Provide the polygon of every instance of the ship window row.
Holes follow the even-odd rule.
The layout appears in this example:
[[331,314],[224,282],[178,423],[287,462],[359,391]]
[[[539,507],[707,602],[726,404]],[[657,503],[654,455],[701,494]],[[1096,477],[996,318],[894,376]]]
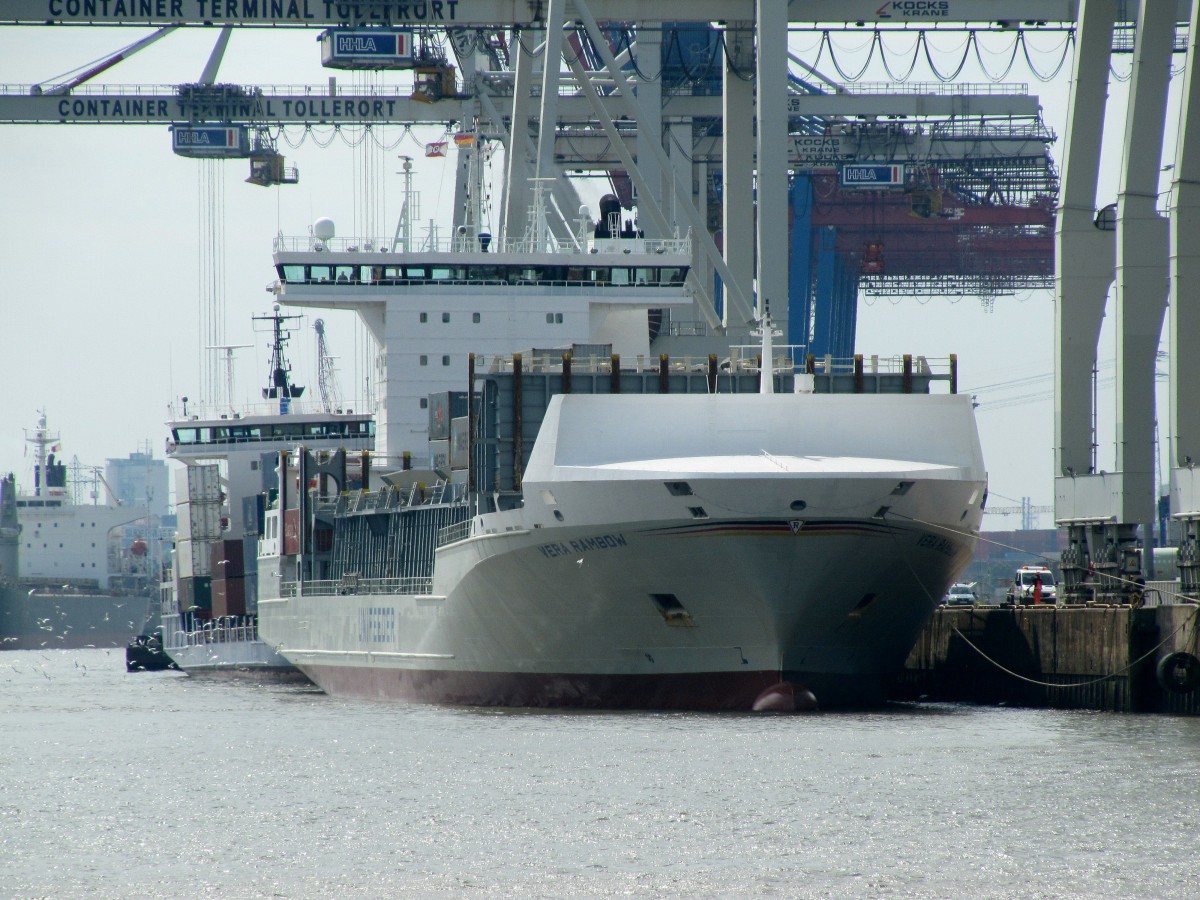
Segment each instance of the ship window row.
[[316,437],[327,438],[332,437],[365,438],[374,435],[374,422],[369,420],[274,424],[254,424],[202,427],[180,427],[173,429],[174,442],[179,445],[213,444],[284,440]]
[[[428,312],[419,312],[419,322],[426,325],[429,321],[429,316]],[[451,312],[442,312],[441,317],[442,323],[451,323]],[[472,315],[472,324],[481,324],[481,314],[475,311]]]
[[688,267],[663,267],[483,265],[434,266],[426,265],[317,265],[285,264],[277,266],[279,276],[284,283],[313,284],[331,283],[395,285],[399,284],[462,283],[578,285],[595,286],[673,286],[683,284]]

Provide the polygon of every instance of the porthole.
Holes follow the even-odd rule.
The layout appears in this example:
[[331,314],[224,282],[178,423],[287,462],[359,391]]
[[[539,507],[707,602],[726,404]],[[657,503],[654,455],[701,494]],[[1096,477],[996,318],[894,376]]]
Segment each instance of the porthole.
[[801,511],[806,509],[807,503],[803,500],[796,500],[791,502],[790,507],[793,511]]

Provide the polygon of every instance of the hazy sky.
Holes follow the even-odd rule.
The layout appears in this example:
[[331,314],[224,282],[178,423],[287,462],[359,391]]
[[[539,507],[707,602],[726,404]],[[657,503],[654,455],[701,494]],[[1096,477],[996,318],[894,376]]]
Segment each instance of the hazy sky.
[[[174,155],[164,126],[0,126],[0,268],[7,284],[0,293],[0,470],[28,479],[24,435],[42,408],[62,437],[64,454],[92,465],[148,446],[161,458],[169,403],[184,395],[198,396],[200,280],[214,278],[200,267],[218,245],[225,295],[228,343],[256,345],[237,354],[235,401],[256,394],[268,369],[265,337],[252,331],[250,317],[270,308],[271,240],[275,233],[304,234],[317,215],[334,217],[343,235],[378,210],[383,234],[391,234],[399,208],[398,154],[415,156],[425,218],[450,205],[452,161],[426,160],[418,145],[437,136],[440,128],[407,137],[380,168],[382,191],[374,205],[363,202],[363,157],[330,131],[306,140],[298,149],[280,148],[300,172],[300,184],[266,189],[245,183],[249,164],[242,159],[219,164],[218,191],[202,177],[203,163]],[[860,301],[857,350],[867,354],[960,355],[960,390],[979,393],[978,418],[995,506],[1014,505],[1028,495],[1037,506],[1053,504],[1053,299],[1048,291],[998,298],[989,312],[978,299]],[[83,27],[2,27],[0,31],[0,84],[12,86],[47,80],[131,44],[148,30]],[[321,68],[315,31],[235,31],[218,80],[246,84],[324,84],[332,71]],[[184,28],[106,73],[97,83],[166,85],[197,81],[218,31]],[[365,343],[352,317],[325,316],[345,398],[354,398]],[[1061,138],[1053,153],[1061,159],[1069,63],[1051,84],[1041,84],[1021,65],[1003,80],[1027,83],[1042,99],[1046,122]],[[1100,462],[1112,457],[1110,380],[1114,338],[1107,327],[1101,339]],[[1115,200],[1123,102],[1110,104],[1103,203]],[[311,314],[290,347],[298,381],[316,386]],[[205,227],[214,204],[224,210],[224,224],[217,236]],[[985,528],[1016,528],[1018,517],[987,516]],[[403,129],[384,129],[384,141],[399,140]],[[982,82],[986,78],[967,68],[964,79]],[[353,74],[336,71],[340,83],[349,84]]]

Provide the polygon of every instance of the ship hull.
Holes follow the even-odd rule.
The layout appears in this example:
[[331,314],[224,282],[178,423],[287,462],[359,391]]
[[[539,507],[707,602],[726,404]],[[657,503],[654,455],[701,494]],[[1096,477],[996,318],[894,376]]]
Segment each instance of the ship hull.
[[147,596],[92,593],[64,594],[45,593],[20,585],[0,586],[0,649],[78,649],[92,647],[124,647],[150,624],[151,600]]
[[247,637],[247,633],[253,631],[251,626],[242,625],[232,628],[216,627],[189,632],[176,631],[167,635],[165,651],[179,669],[192,676],[305,683],[309,680],[270,646],[257,638]]
[[973,536],[929,541],[928,530],[869,521],[810,522],[796,531],[791,520],[665,522],[642,528],[564,529],[548,543],[535,533],[493,535],[445,548],[439,566],[462,573],[444,594],[413,595],[299,596],[260,602],[263,632],[297,667],[329,694],[352,697],[480,706],[749,710],[777,684],[812,693],[823,707],[872,705],[882,701],[884,678],[898,670],[941,595],[972,555]]
[[[884,679],[899,670],[937,603],[973,555],[987,482],[968,398],[764,395],[558,396],[551,398],[524,474],[519,505],[472,516],[456,525],[438,524],[436,546],[417,506],[353,529],[355,512],[346,504],[345,549],[364,548],[338,581],[296,583],[301,559],[265,542],[259,561],[259,626],[262,637],[330,694],[473,705],[749,710],[780,699],[771,692],[814,697],[824,707],[874,704],[882,700]],[[430,579],[405,585],[372,560],[399,557],[386,534],[407,535],[408,558],[431,558]]]
[[327,693],[337,696],[448,705],[547,708],[638,709],[718,711],[750,710],[758,698],[779,682],[779,673],[771,671],[683,673],[650,676],[559,673],[478,672],[445,670],[417,670],[365,665],[306,665],[306,674]]

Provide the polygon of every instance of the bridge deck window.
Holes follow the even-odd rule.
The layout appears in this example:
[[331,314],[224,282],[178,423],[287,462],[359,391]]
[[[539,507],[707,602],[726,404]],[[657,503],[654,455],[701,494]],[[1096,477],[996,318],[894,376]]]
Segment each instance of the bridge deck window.
[[683,284],[688,271],[687,267],[568,266],[545,266],[478,264],[448,266],[420,265],[305,265],[289,263],[277,266],[277,273],[284,283],[322,284],[327,283],[378,285],[487,283],[530,284],[564,284],[594,286],[622,286],[634,284],[649,286],[675,286]]
[[294,422],[272,425],[259,425],[249,424],[225,426],[213,426],[181,427],[173,429],[173,438],[177,446],[188,446],[281,440],[298,440],[308,437],[368,437],[374,433],[374,423],[369,420],[326,420],[314,422]]

